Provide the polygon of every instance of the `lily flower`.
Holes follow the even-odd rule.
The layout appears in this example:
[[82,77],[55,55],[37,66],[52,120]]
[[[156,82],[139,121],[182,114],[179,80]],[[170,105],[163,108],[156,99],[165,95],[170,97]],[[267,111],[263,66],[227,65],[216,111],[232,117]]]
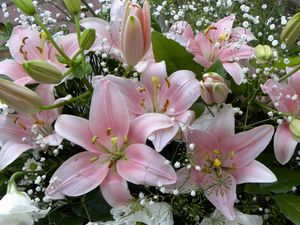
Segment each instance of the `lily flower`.
[[232,77],[237,84],[241,84],[244,78],[244,73],[241,66],[238,62],[243,59],[249,59],[253,54],[253,48],[247,45],[247,42],[256,39],[252,33],[246,29],[239,27],[233,28],[233,23],[235,19],[235,15],[231,15],[212,24],[204,31],[194,35],[189,24],[183,21],[178,22],[172,27],[170,35],[175,37],[173,38],[189,50],[188,51],[194,55],[194,60],[206,68],[212,66],[215,61],[219,59],[222,63],[224,68]]
[[[33,149],[39,149],[44,148],[48,145],[53,146],[57,146],[61,143],[62,139],[53,129],[51,124],[56,120],[60,113],[59,113],[58,109],[52,109],[33,114],[9,114],[0,116],[0,127],[1,131],[0,136],[0,141],[3,145],[0,151],[0,170],[2,170],[11,163],[15,160],[23,153],[28,150]],[[55,101],[53,92],[54,88],[53,85],[40,84],[35,90],[38,95],[43,98],[43,104],[47,105],[51,104]]]
[[[56,49],[48,42],[46,36],[29,26],[15,26],[8,42],[10,53],[13,59],[7,59],[0,62],[0,74],[4,74],[10,78],[16,83],[21,85],[25,85],[31,83],[39,83],[34,80],[28,75],[23,67],[23,63],[29,60],[42,60],[52,64],[64,73],[67,69],[64,64],[60,63],[57,59],[56,55],[58,54]],[[63,36],[58,39],[58,45],[60,45],[68,56],[71,57],[75,54],[78,49],[77,37],[76,34],[68,34],[70,35]]]
[[177,71],[168,77],[165,63],[163,60],[162,62],[149,65],[141,76],[140,81],[122,78],[114,76],[106,76],[114,82],[126,98],[130,112],[133,118],[143,114],[153,112],[167,115],[170,121],[173,121],[173,126],[166,129],[158,130],[150,137],[157,151],[161,151],[167,144],[177,133],[179,131],[180,125],[185,125],[192,120],[194,113],[188,110],[192,105],[200,96],[200,85],[193,72],[186,70]]
[[56,132],[67,140],[79,145],[87,150],[73,156],[61,165],[52,177],[46,192],[52,199],[62,199],[65,195],[72,196],[80,196],[92,190],[100,185],[102,193],[107,202],[114,207],[126,205],[132,198],[128,189],[126,181],[136,184],[141,184],[153,186],[176,183],[176,174],[171,165],[165,163],[166,159],[151,148],[145,145],[146,140],[150,134],[156,130],[170,127],[172,124],[167,116],[153,113],[143,115],[131,121],[129,118],[129,114],[127,106],[121,94],[112,82],[104,78],[95,86],[92,99],[89,120],[70,115],[61,115],[56,122],[55,127]]
[[272,138],[275,129],[270,125],[263,125],[244,132],[235,134],[234,129],[234,113],[231,105],[226,105],[222,110],[212,121],[207,130],[190,129],[187,136],[189,145],[196,146],[187,152],[189,158],[193,166],[190,170],[184,167],[177,172],[178,178],[177,187],[183,191],[188,191],[195,190],[199,188],[203,189],[205,195],[208,199],[228,220],[235,220],[234,203],[236,200],[236,185],[249,182],[256,182],[260,183],[271,182],[275,182],[277,177],[266,167],[255,159],[266,147]]
[[[262,89],[264,93],[268,94],[274,104],[275,108],[279,111],[290,115],[294,118],[300,118],[300,102],[299,98],[300,94],[300,70],[288,78],[288,83],[280,83],[274,80],[270,79],[266,81],[264,85],[262,85]],[[293,134],[289,126],[289,122],[284,122],[279,124],[276,130],[274,138],[274,150],[275,156],[278,162],[282,164],[286,164],[290,160],[294,153],[296,147],[299,141]]]

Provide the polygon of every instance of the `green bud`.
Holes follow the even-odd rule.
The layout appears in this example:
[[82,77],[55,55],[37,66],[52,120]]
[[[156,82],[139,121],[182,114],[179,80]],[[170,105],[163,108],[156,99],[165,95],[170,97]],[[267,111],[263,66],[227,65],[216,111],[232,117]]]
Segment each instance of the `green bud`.
[[25,113],[36,113],[40,112],[40,109],[43,105],[41,97],[38,95],[33,91],[28,88],[18,85],[10,81],[4,80],[5,79],[0,79],[0,99],[8,105],[15,109],[17,111]]
[[254,49],[254,53],[256,57],[257,58],[259,63],[265,63],[270,60],[273,59],[274,55],[272,50],[270,46],[266,45],[259,45],[261,44],[257,45]]
[[41,83],[52,84],[56,84],[60,83],[63,78],[63,76],[60,70],[59,70],[53,65],[44,61],[40,60],[33,60],[29,61],[26,61],[23,65],[24,68],[30,77],[31,77],[35,80]]
[[292,134],[294,139],[299,142],[300,142],[300,120],[296,119],[294,119],[290,122],[289,127],[289,128]]
[[81,0],[63,0],[65,5],[67,9],[72,15],[76,15],[80,12],[81,8]]
[[283,30],[280,37],[281,41],[285,42],[288,46],[289,46],[295,43],[296,41],[300,36],[300,13],[297,13],[291,18],[283,29]]
[[91,48],[94,43],[96,38],[96,34],[95,29],[87,29],[83,31],[80,39],[80,48],[83,50],[87,50]]
[[36,13],[36,9],[34,3],[33,5],[32,0],[13,0],[14,4],[24,13],[28,15],[32,16]]

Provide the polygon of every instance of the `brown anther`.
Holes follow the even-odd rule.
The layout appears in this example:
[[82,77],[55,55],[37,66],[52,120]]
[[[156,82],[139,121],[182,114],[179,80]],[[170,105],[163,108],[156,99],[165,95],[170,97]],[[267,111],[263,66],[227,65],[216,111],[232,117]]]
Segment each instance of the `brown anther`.
[[23,123],[19,122],[18,124],[22,129],[26,131],[26,127]]
[[40,54],[43,54],[43,49],[40,47],[36,46],[36,47]]
[[111,134],[112,129],[111,128],[107,128],[106,131],[106,135],[108,136],[112,135]]
[[13,119],[13,123],[16,124],[16,123],[19,118],[18,116],[14,118]]
[[29,37],[24,37],[22,40],[22,42],[25,46],[26,43],[25,43],[28,38]]
[[113,161],[110,161],[109,166],[108,164],[108,168],[111,168],[113,165]]
[[167,98],[166,101],[162,109],[162,112],[166,113],[164,112],[166,112],[168,107],[169,107],[170,102]]
[[45,124],[44,121],[40,120],[36,120],[38,121],[35,121],[35,124],[42,126],[46,125]]
[[144,109],[145,107],[144,105],[145,99],[142,99],[140,102],[140,104]]
[[28,52],[24,52],[23,55],[25,60],[27,61],[28,60],[27,53]]
[[147,90],[143,87],[138,87],[137,90],[141,93]]
[[166,78],[165,80],[167,84],[167,87],[170,88],[171,86],[171,82]]
[[21,45],[19,49],[19,51],[21,54],[25,54],[24,53],[23,49],[24,45]]

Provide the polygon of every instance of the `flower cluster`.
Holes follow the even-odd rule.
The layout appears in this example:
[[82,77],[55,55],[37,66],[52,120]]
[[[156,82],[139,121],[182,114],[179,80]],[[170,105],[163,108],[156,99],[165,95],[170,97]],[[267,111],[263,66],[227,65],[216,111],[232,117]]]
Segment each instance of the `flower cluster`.
[[[247,21],[235,26],[239,22],[236,15],[228,12],[226,17],[210,21],[203,18],[193,25],[193,21],[184,21],[184,15],[195,11],[204,1],[179,7],[178,15],[172,7],[165,15],[174,18],[164,24],[170,26],[163,33],[150,14],[159,19],[167,3],[152,7],[148,1],[138,2],[113,0],[109,3],[103,1],[101,10],[93,11],[93,5],[81,0],[64,0],[65,11],[74,23],[74,33],[61,30],[53,35],[46,25],[49,21],[56,22],[45,11],[39,16],[37,3],[30,0],[13,0],[15,4],[34,24],[23,23],[12,28],[7,44],[11,58],[0,61],[0,104],[0,188],[9,175],[7,193],[0,201],[0,222],[7,224],[39,224],[38,220],[48,215],[49,225],[58,208],[64,208],[70,214],[66,217],[78,219],[78,224],[131,224],[142,223],[151,225],[195,224],[262,224],[270,216],[261,216],[260,207],[247,210],[248,194],[259,194],[260,201],[272,205],[277,214],[279,210],[294,223],[299,217],[286,213],[285,198],[290,199],[291,205],[297,209],[299,179],[283,177],[290,172],[299,175],[297,164],[298,157],[292,158],[300,138],[300,64],[299,56],[293,58],[292,64],[286,63],[286,58],[261,41]],[[282,49],[295,45],[300,36],[300,15],[296,14],[291,18],[281,17],[281,24],[286,25],[281,33]],[[253,24],[259,24],[258,18],[249,14],[250,8],[239,0],[243,18],[251,20]],[[217,7],[229,9],[235,4],[231,1],[216,1]],[[100,201],[102,211],[106,206],[106,215],[94,215]],[[214,7],[203,7],[205,13],[214,12]],[[18,187],[27,193],[17,191],[15,180],[20,177]],[[90,16],[81,15],[86,9],[90,12]],[[2,4],[3,10],[6,14],[7,6]],[[272,40],[272,47],[279,45]],[[275,25],[271,24],[269,29],[273,30]],[[288,221],[281,214],[282,221]]]

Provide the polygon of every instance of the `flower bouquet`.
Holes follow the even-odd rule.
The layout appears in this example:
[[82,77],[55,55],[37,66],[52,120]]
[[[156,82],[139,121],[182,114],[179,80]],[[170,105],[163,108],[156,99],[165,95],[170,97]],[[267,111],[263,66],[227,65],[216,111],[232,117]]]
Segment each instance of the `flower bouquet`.
[[[40,3],[29,0],[12,0],[22,16],[14,21],[20,24],[1,23],[1,34],[11,57],[0,62],[0,145],[0,224],[17,225],[47,224],[52,225],[98,225],[102,224],[125,225],[146,224],[150,225],[215,224],[300,224],[300,169],[300,152],[296,150],[300,137],[300,40],[300,14],[294,9],[288,9],[279,3],[261,4],[256,1],[189,1],[182,3],[175,1],[99,1],[99,7],[83,0],[47,1],[63,14],[67,21],[59,26],[48,11],[40,7]],[[10,12],[4,2],[1,6],[5,15]],[[270,15],[262,17],[267,8],[271,8]]]

